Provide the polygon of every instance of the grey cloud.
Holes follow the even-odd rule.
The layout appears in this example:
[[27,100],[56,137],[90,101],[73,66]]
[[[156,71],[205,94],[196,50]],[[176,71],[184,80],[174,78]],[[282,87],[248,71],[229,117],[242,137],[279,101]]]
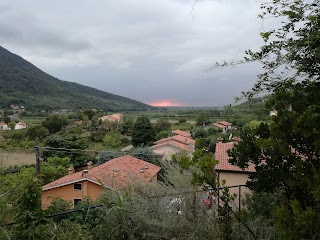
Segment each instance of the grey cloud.
[[49,73],[64,80],[77,82],[145,102],[169,99],[190,105],[223,105],[233,101],[233,97],[250,88],[259,70],[258,66],[252,67],[241,66],[230,69],[218,69],[207,74],[202,73],[217,61],[239,59],[244,56],[240,53],[235,57],[239,49],[258,48],[262,43],[259,39],[260,24],[256,18],[259,9],[257,3],[249,0],[238,1],[230,0],[199,0],[191,13],[194,1],[170,0],[157,0],[153,1],[139,0],[111,0],[105,1],[93,0],[45,1],[31,0],[27,1],[3,0],[0,17],[0,40],[5,47],[25,58]]
[[1,42],[9,42],[11,45],[24,46],[27,48],[39,49],[43,49],[47,52],[57,53],[63,51],[82,51],[91,48],[91,43],[84,39],[79,39],[75,38],[64,32],[53,29],[47,29],[45,25],[40,25],[39,23],[40,21],[30,14],[23,12],[16,12],[6,6],[6,10],[0,16],[0,38]]

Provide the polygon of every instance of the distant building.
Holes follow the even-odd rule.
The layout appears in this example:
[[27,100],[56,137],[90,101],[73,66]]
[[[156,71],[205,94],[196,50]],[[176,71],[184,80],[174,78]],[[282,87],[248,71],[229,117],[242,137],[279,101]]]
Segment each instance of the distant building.
[[[153,151],[155,153],[163,156],[163,158],[168,160],[172,159],[172,155],[175,154],[182,152],[186,152],[191,157],[195,147],[195,142],[196,141],[191,138],[190,137],[191,135],[187,133],[180,130],[176,130],[172,132],[178,133],[181,135],[177,135],[159,140],[155,142],[153,146],[150,147]],[[185,136],[189,136],[189,137],[185,137]]]
[[223,133],[225,133],[228,129],[232,129],[232,123],[225,121],[220,121],[216,123],[211,124],[214,126],[220,129],[222,129]]
[[50,205],[54,197],[59,197],[71,203],[73,207],[80,201],[86,198],[90,198],[91,200],[95,200],[107,189],[111,191],[119,191],[123,190],[130,185],[134,185],[138,182],[144,183],[157,182],[157,175],[161,168],[160,167],[128,155],[110,160],[96,167],[92,167],[92,163],[88,163],[88,168],[79,172],[74,172],[70,167],[68,175],[57,180],[47,184],[42,187],[42,208],[45,209]]
[[8,127],[7,123],[3,122],[0,122],[0,130],[10,130],[9,125]]
[[277,116],[278,112],[277,110],[271,110],[269,114],[271,116]]
[[117,122],[123,122],[123,114],[117,113],[116,114],[108,115],[101,117],[98,119],[101,120],[102,122],[106,121]]
[[17,122],[14,128],[16,130],[25,129],[27,127],[26,123],[22,122],[18,122],[18,124]]

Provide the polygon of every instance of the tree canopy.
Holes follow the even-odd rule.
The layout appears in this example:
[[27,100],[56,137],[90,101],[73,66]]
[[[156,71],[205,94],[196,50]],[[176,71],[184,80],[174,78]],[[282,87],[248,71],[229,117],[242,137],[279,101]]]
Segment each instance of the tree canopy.
[[154,141],[155,137],[155,131],[152,125],[151,124],[150,119],[146,116],[142,116],[138,117],[133,126],[132,133],[132,144],[135,146],[139,146],[143,145],[144,146]]
[[247,51],[249,55],[248,61],[254,61],[259,60],[263,65],[263,70],[252,90],[246,93],[248,97],[265,90],[273,93],[266,102],[267,108],[277,110],[277,116],[273,116],[269,123],[262,123],[258,126],[244,128],[241,134],[241,141],[231,153],[231,162],[243,168],[254,162],[256,168],[256,173],[250,175],[249,185],[255,192],[265,192],[277,195],[279,198],[273,209],[274,217],[274,223],[277,228],[280,239],[318,239],[320,235],[320,218],[318,211],[320,204],[319,186],[320,174],[320,137],[320,133],[318,125],[320,118],[320,84],[319,80],[320,67],[319,63],[320,57],[320,5],[318,0],[309,1],[276,0],[261,4],[263,11],[260,18],[281,18],[281,27],[260,34],[266,42],[259,52]]

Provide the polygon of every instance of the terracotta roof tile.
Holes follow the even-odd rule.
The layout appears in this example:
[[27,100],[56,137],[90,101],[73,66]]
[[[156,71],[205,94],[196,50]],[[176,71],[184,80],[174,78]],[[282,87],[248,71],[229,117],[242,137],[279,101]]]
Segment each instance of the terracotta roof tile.
[[159,143],[150,147],[152,150],[153,148],[153,150],[163,146],[168,145],[178,148],[184,151],[192,152],[193,151],[193,147],[187,145],[173,140],[168,140],[170,141],[164,141],[166,142]]
[[[103,183],[107,187],[114,189],[118,189],[124,187],[129,184],[136,179],[148,182],[159,172],[161,168],[155,165],[133,157],[127,155],[107,161],[106,163],[100,165],[89,170],[87,174],[83,176],[83,172],[78,172],[68,175],[46,185],[41,188],[45,190],[73,183],[74,182],[84,180],[88,180],[94,182],[98,184]],[[148,166],[147,170],[144,170],[144,174],[139,171],[146,166]]]
[[178,135],[180,135],[184,137],[190,138],[191,136],[191,134],[187,132],[177,129],[178,130],[173,130],[172,132]]
[[232,123],[225,121],[220,121],[217,123],[225,126],[231,126],[232,124]]
[[166,142],[164,141],[169,141],[173,140],[187,145],[191,144],[193,145],[195,144],[195,140],[194,140],[190,138],[184,137],[180,135],[176,135],[174,136],[162,139],[159,140],[155,142],[156,144]]
[[227,127],[227,126],[217,123],[213,123],[212,125],[222,129]]
[[255,168],[253,164],[249,164],[248,168],[242,169],[240,167],[233,165],[230,163],[229,162],[229,157],[227,151],[233,148],[235,143],[236,142],[232,142],[224,143],[219,142],[216,144],[215,159],[219,161],[217,165],[215,166],[215,170],[222,171],[227,171],[246,172],[255,172]]
[[102,121],[108,120],[109,121],[120,121],[123,115],[119,113],[115,113],[117,114],[107,115],[100,118]]

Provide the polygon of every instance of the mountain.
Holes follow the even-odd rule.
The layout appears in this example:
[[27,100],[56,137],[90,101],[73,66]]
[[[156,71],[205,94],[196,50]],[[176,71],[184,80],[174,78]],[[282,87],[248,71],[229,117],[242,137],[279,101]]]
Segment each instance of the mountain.
[[27,109],[31,110],[50,109],[80,109],[93,108],[108,111],[143,110],[151,107],[143,103],[127,98],[109,93],[79,84],[60,80],[44,72],[19,56],[10,52],[4,48],[0,46],[0,106],[5,107],[14,104],[24,105]]

